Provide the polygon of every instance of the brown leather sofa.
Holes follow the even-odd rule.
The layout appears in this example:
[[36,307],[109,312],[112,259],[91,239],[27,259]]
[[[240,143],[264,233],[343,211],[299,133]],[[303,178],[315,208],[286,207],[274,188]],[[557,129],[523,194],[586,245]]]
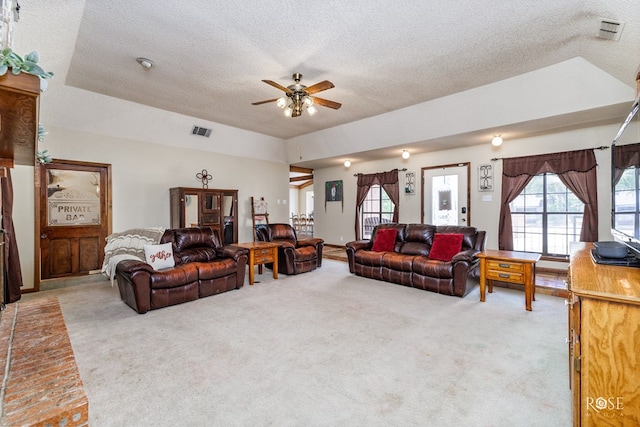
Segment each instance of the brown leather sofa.
[[160,308],[189,301],[242,287],[244,283],[248,253],[246,249],[229,246],[222,246],[218,231],[207,227],[191,227],[193,228],[167,229],[162,236],[160,243],[171,242],[176,267],[155,271],[152,266],[145,262],[134,260],[127,260],[119,262],[116,267],[116,277],[121,297],[124,302],[140,314],[145,313],[149,310]]
[[[437,226],[425,224],[392,224],[379,224],[374,230],[371,239],[348,242],[346,248],[350,272],[357,275],[444,294],[462,297],[468,294],[479,281],[479,260],[474,256],[485,248],[486,233],[473,227],[457,226]],[[436,233],[462,234],[461,250],[452,257],[450,261],[442,261],[429,258]],[[372,251],[374,242],[379,231],[388,228],[395,228],[397,232],[392,252],[382,252]]]
[[[295,230],[290,224],[263,224],[256,226],[256,234],[259,241],[276,242],[280,244],[278,250],[278,272],[288,275],[294,275],[311,271],[321,266],[322,262],[322,255],[324,244],[324,240],[319,238],[313,238],[298,240]],[[272,268],[272,264],[266,264],[267,268]]]

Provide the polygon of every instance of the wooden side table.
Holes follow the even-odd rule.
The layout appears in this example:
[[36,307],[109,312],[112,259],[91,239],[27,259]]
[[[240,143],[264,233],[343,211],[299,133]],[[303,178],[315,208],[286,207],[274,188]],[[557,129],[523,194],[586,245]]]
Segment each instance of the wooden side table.
[[278,279],[278,251],[279,243],[256,241],[258,242],[236,243],[231,246],[241,247],[249,250],[248,269],[249,267],[249,284],[253,286],[255,277],[255,266],[258,265],[261,273],[263,264],[269,263],[273,263],[273,278]]
[[532,300],[535,300],[535,265],[541,256],[540,254],[524,252],[495,250],[486,250],[476,255],[480,260],[480,301],[485,302],[486,284],[489,283],[489,293],[493,293],[493,285],[492,280],[496,280],[506,282],[525,285],[525,302],[526,310],[531,311],[531,306]]

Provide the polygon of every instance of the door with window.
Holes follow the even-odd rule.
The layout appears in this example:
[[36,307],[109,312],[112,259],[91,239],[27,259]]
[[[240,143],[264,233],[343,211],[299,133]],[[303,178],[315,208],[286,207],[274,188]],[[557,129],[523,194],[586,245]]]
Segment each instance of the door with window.
[[110,206],[110,165],[82,162],[56,160],[40,167],[40,190],[39,199],[40,213],[39,224],[40,279],[46,279],[82,275],[101,269],[104,256],[105,239],[111,231]]
[[422,168],[422,223],[436,225],[469,225],[469,208],[470,204],[469,181],[469,162],[459,164]]

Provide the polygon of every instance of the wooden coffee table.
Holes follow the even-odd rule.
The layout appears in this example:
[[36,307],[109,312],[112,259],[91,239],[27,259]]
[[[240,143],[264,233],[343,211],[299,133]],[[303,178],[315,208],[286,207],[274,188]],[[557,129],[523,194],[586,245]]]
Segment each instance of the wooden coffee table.
[[486,285],[489,281],[489,293],[493,292],[493,285],[491,281],[494,280],[525,285],[525,302],[526,310],[531,311],[531,306],[532,300],[535,300],[535,265],[542,255],[534,253],[512,251],[494,250],[486,250],[476,255],[480,260],[480,301],[485,302],[485,297]]
[[259,272],[262,273],[262,264],[273,263],[273,278],[278,279],[278,251],[279,243],[265,242],[257,241],[259,242],[236,243],[231,246],[234,246],[244,248],[249,250],[248,269],[249,267],[249,284],[253,286],[255,277],[255,265],[259,266]]

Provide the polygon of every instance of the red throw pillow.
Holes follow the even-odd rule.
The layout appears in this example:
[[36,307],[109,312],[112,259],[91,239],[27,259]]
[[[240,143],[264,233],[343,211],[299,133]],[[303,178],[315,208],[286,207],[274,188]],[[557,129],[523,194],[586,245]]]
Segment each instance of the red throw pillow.
[[397,233],[397,229],[393,228],[386,228],[384,229],[380,229],[376,232],[376,236],[373,244],[372,251],[381,252],[394,252],[395,241]]
[[433,244],[428,258],[449,262],[455,255],[461,251],[463,238],[463,234],[458,234],[436,233],[434,236]]

